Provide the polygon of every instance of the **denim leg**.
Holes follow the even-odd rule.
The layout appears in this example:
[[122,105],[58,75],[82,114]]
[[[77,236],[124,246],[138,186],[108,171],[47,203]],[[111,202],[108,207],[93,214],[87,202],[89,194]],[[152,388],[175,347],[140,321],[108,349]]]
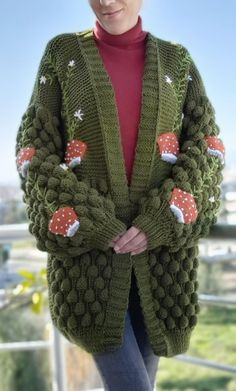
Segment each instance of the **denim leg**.
[[146,368],[135,337],[132,326],[129,311],[127,311],[125,318],[125,326],[123,343],[121,347],[112,352],[98,353],[92,355],[97,368],[103,381],[105,391],[153,391]]
[[132,282],[130,294],[129,305],[129,309],[131,320],[131,322],[138,346],[143,358],[144,363],[148,374],[152,390],[154,390],[154,386],[156,381],[156,376],[158,368],[160,357],[155,354],[150,344],[148,335],[146,329],[140,303],[136,281],[133,271],[132,272]]

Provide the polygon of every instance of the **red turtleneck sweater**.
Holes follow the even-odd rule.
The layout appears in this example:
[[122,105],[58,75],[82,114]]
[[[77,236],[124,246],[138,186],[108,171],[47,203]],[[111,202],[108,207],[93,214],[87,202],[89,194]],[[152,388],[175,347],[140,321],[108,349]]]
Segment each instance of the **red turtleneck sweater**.
[[119,118],[121,139],[126,169],[126,173],[129,185],[130,185],[136,143],[137,141],[142,99],[142,81],[144,68],[145,54],[145,39],[148,32],[142,31],[142,21],[139,15],[137,23],[134,27],[122,34],[114,35],[107,32],[100,24],[97,19],[93,31],[93,35],[103,61],[104,65],[112,83],[115,93]]

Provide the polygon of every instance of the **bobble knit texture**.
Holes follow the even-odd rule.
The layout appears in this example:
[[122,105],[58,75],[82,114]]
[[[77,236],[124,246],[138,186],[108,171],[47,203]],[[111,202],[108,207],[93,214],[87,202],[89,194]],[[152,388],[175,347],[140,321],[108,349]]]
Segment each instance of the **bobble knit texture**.
[[[208,152],[207,136],[218,137],[220,130],[216,123],[214,110],[206,94],[202,80],[194,62],[186,48],[179,44],[163,40],[148,33],[146,43],[146,55],[143,82],[143,94],[141,118],[131,183],[129,187],[126,178],[114,92],[92,36],[92,29],[77,33],[60,34],[49,41],[42,58],[29,104],[23,116],[17,134],[16,155],[25,147],[36,148],[25,177],[19,174],[29,221],[29,230],[36,239],[37,249],[48,252],[47,271],[50,311],[53,323],[67,339],[92,353],[115,350],[121,346],[123,339],[124,318],[127,310],[132,268],[136,277],[144,319],[151,344],[155,353],[160,356],[170,357],[188,351],[192,331],[196,326],[199,312],[197,271],[199,263],[198,239],[208,236],[211,225],[216,222],[220,203],[223,164],[219,157]],[[148,240],[148,249],[138,255],[116,254],[109,244],[112,239],[133,225],[146,233]],[[174,188],[190,193],[194,199],[198,213],[196,220],[188,223],[180,223],[169,207]],[[78,217],[79,227],[72,238],[50,232],[49,223],[54,213],[62,207],[72,207]],[[174,161],[163,160],[157,141],[160,134],[175,133],[179,146]],[[65,165],[67,143],[77,139],[86,144],[86,153],[81,155],[80,163],[71,168]]]

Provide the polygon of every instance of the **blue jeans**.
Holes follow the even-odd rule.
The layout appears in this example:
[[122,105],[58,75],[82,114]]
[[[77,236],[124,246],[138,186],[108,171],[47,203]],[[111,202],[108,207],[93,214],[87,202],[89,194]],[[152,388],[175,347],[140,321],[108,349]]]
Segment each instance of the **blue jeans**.
[[126,314],[125,321],[124,338],[122,346],[113,352],[97,353],[93,354],[94,361],[104,384],[104,391],[153,391],[155,383],[157,370],[160,357],[154,354],[153,350],[149,342],[140,305],[136,284],[132,276],[132,286],[129,307]]

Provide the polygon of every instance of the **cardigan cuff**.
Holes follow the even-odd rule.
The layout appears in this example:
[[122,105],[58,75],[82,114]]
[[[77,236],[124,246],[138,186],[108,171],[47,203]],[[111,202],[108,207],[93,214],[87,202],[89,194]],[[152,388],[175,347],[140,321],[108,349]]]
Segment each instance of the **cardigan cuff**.
[[148,242],[147,250],[151,250],[159,246],[170,246],[174,243],[175,239],[175,232],[174,228],[178,222],[175,217],[169,209],[165,208],[161,208],[157,210],[152,208],[150,212],[147,211],[146,213],[140,214],[132,221],[132,225],[135,226],[146,234]]
[[91,248],[97,248],[101,250],[106,251],[109,247],[110,242],[119,234],[127,230],[127,227],[125,223],[115,217],[111,218],[110,218],[101,224],[96,224],[96,229],[90,240],[90,244],[89,244]]

